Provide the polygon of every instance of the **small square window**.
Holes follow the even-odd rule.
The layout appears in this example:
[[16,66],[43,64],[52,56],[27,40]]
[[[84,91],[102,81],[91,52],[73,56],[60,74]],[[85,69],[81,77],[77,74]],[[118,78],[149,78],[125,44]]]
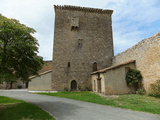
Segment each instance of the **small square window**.
[[82,39],[78,39],[78,46],[82,46]]

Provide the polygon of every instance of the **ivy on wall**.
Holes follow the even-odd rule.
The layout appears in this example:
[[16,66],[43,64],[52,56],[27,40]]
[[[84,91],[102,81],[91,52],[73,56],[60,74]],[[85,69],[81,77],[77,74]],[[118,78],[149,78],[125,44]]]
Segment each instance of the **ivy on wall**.
[[126,74],[126,82],[128,86],[133,86],[134,87],[136,91],[142,86],[142,76],[139,70],[133,69],[129,69],[127,73]]

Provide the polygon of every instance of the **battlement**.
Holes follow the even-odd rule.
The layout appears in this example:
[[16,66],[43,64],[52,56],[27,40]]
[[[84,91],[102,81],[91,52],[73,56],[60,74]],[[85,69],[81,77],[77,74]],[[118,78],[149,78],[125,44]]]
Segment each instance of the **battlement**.
[[73,10],[80,11],[91,12],[95,13],[106,14],[112,14],[113,12],[113,10],[100,9],[94,8],[82,7],[78,6],[64,5],[65,6],[58,5],[54,5],[54,9],[57,10],[55,9],[67,10],[71,10],[75,11]]

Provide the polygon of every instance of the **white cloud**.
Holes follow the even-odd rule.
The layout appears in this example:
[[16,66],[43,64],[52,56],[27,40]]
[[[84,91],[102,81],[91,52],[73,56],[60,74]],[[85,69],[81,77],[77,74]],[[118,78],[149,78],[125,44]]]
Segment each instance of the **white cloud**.
[[47,36],[37,33],[33,35],[35,36],[33,37],[36,37],[39,41],[39,46],[40,44],[39,49],[39,55],[43,56],[45,58],[43,59],[50,60],[52,59],[53,43],[53,34],[51,34]]
[[34,28],[37,32],[34,36],[37,38],[39,45],[40,43],[39,50],[39,54],[44,57],[44,59],[50,60],[52,59],[53,43],[54,17],[54,10],[53,5],[60,5],[69,4],[73,5],[79,3],[78,1],[72,0],[65,0],[63,1],[55,0],[16,0],[1,0],[0,3],[0,13],[9,18],[14,18],[18,20],[22,23],[25,24],[30,27]]
[[114,42],[115,54],[119,53],[123,51],[140,41],[144,38],[148,37],[154,34],[160,30],[160,26],[155,28],[156,27],[152,24],[158,21],[157,25],[159,25],[160,18],[157,14],[158,11],[160,11],[160,5],[158,2],[158,0],[153,0],[152,2],[149,0],[138,0],[130,1],[124,0],[120,2],[110,2],[106,5],[106,9],[107,7],[114,10],[113,17],[113,26]]

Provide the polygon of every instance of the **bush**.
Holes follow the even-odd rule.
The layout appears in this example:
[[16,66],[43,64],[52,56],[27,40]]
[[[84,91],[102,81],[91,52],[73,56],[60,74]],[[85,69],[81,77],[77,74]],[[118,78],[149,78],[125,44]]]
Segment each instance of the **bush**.
[[126,75],[126,82],[128,86],[134,86],[135,90],[138,90],[138,88],[142,87],[142,76],[139,70],[133,69],[129,69],[129,70]]
[[20,85],[18,85],[17,88],[20,89],[23,87]]
[[85,87],[85,91],[90,91],[92,90],[88,87]]
[[146,92],[144,88],[140,88],[142,89],[138,89],[136,92],[137,94],[144,95]]
[[64,91],[68,91],[68,87],[67,89],[65,86]]
[[152,96],[156,97],[160,97],[160,80],[157,80],[155,83],[150,85],[149,95]]
[[82,91],[82,88],[79,84],[78,89],[78,90]]

